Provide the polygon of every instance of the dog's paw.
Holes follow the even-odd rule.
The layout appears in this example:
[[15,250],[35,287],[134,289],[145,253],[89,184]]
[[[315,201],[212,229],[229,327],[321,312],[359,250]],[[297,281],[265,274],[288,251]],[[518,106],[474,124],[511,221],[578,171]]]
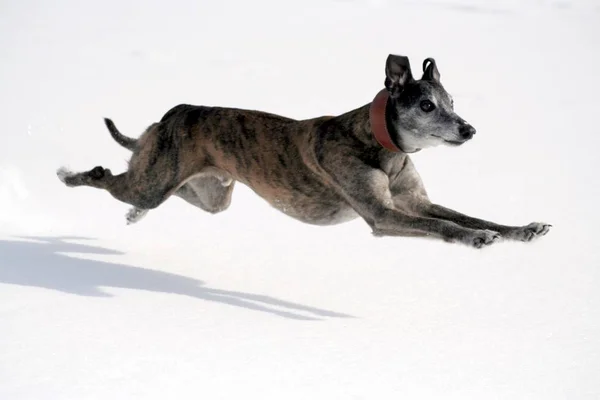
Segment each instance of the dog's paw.
[[489,230],[476,230],[473,235],[471,241],[472,246],[479,249],[492,244],[500,240],[502,236],[497,232]]
[[69,178],[72,178],[75,174],[71,171],[65,167],[60,167],[56,172],[57,175],[60,181],[64,183],[65,185],[70,186]]
[[133,207],[127,212],[126,217],[127,225],[130,225],[140,221],[148,212],[149,210],[142,209],[135,207]]
[[534,222],[519,228],[510,233],[513,239],[518,240],[525,242],[529,242],[547,234],[552,226],[551,224]]

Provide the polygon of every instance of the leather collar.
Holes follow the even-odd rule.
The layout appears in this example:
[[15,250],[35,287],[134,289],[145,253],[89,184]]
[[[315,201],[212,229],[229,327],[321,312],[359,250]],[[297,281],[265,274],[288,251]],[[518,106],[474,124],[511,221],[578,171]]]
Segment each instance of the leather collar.
[[388,90],[384,88],[376,95],[370,106],[369,115],[371,129],[374,137],[381,146],[392,152],[398,152],[403,151],[394,142],[387,127],[386,118],[386,108],[389,98]]

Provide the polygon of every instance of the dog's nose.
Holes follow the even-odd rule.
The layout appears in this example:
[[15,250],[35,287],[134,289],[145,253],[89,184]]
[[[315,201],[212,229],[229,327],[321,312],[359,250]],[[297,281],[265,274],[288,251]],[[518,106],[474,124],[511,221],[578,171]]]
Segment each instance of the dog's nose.
[[476,132],[475,128],[468,124],[464,124],[466,125],[462,125],[459,129],[459,133],[461,137],[467,140],[472,138]]

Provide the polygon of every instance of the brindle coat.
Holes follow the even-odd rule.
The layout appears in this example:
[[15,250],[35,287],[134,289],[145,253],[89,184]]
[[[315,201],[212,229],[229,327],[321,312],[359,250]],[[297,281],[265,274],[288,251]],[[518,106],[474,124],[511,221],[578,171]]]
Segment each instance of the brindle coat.
[[133,151],[128,171],[114,176],[109,169],[98,167],[86,172],[74,173],[62,168],[58,172],[59,178],[68,186],[88,186],[108,190],[116,199],[134,206],[127,216],[129,222],[136,222],[149,210],[157,207],[173,194],[206,211],[216,213],[228,209],[236,180],[241,182],[282,212],[305,223],[321,225],[338,224],[361,216],[377,235],[412,236],[431,236],[480,248],[502,238],[529,241],[548,232],[550,224],[532,223],[526,226],[507,226],[470,217],[431,202],[408,154],[426,147],[439,144],[458,145],[470,139],[476,131],[454,112],[451,98],[441,85],[439,72],[433,59],[425,60],[422,80],[413,80],[408,57],[390,55],[387,60],[385,84],[390,96],[386,109],[386,118],[391,138],[401,151],[393,152],[383,148],[372,135],[368,104],[338,116],[326,116],[300,121],[264,112],[231,108],[179,105],[168,111],[159,122],[151,125],[138,140],[121,135],[110,119],[104,121],[116,142]]

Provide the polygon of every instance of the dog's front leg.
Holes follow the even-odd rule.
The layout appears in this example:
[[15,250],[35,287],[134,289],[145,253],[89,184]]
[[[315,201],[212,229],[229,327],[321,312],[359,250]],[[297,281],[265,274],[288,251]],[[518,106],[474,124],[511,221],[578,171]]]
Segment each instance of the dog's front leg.
[[343,165],[334,164],[333,159],[329,165],[325,162],[322,166],[330,175],[332,181],[347,201],[355,210],[373,229],[373,233],[377,235],[410,236],[427,236],[440,238],[449,242],[458,242],[478,248],[494,243],[500,237],[498,233],[490,230],[467,228],[453,222],[440,219],[411,215],[396,208],[389,187],[389,177],[380,169],[373,168],[358,160],[345,158]]
[[431,218],[437,218],[450,221],[472,229],[486,229],[498,232],[503,238],[527,242],[544,235],[549,231],[551,225],[546,223],[533,222],[525,226],[511,226],[499,224],[466,215],[440,205],[429,202],[422,202],[418,204],[417,209],[421,215]]
[[423,217],[449,221],[470,229],[497,231],[504,238],[514,240],[529,241],[537,237],[545,235],[548,231],[551,225],[543,223],[534,222],[525,226],[512,226],[504,225],[469,216],[431,202],[426,192],[420,177],[408,155],[405,159],[389,166],[389,173],[393,178],[390,183],[390,189],[396,208],[402,209],[411,214]]

